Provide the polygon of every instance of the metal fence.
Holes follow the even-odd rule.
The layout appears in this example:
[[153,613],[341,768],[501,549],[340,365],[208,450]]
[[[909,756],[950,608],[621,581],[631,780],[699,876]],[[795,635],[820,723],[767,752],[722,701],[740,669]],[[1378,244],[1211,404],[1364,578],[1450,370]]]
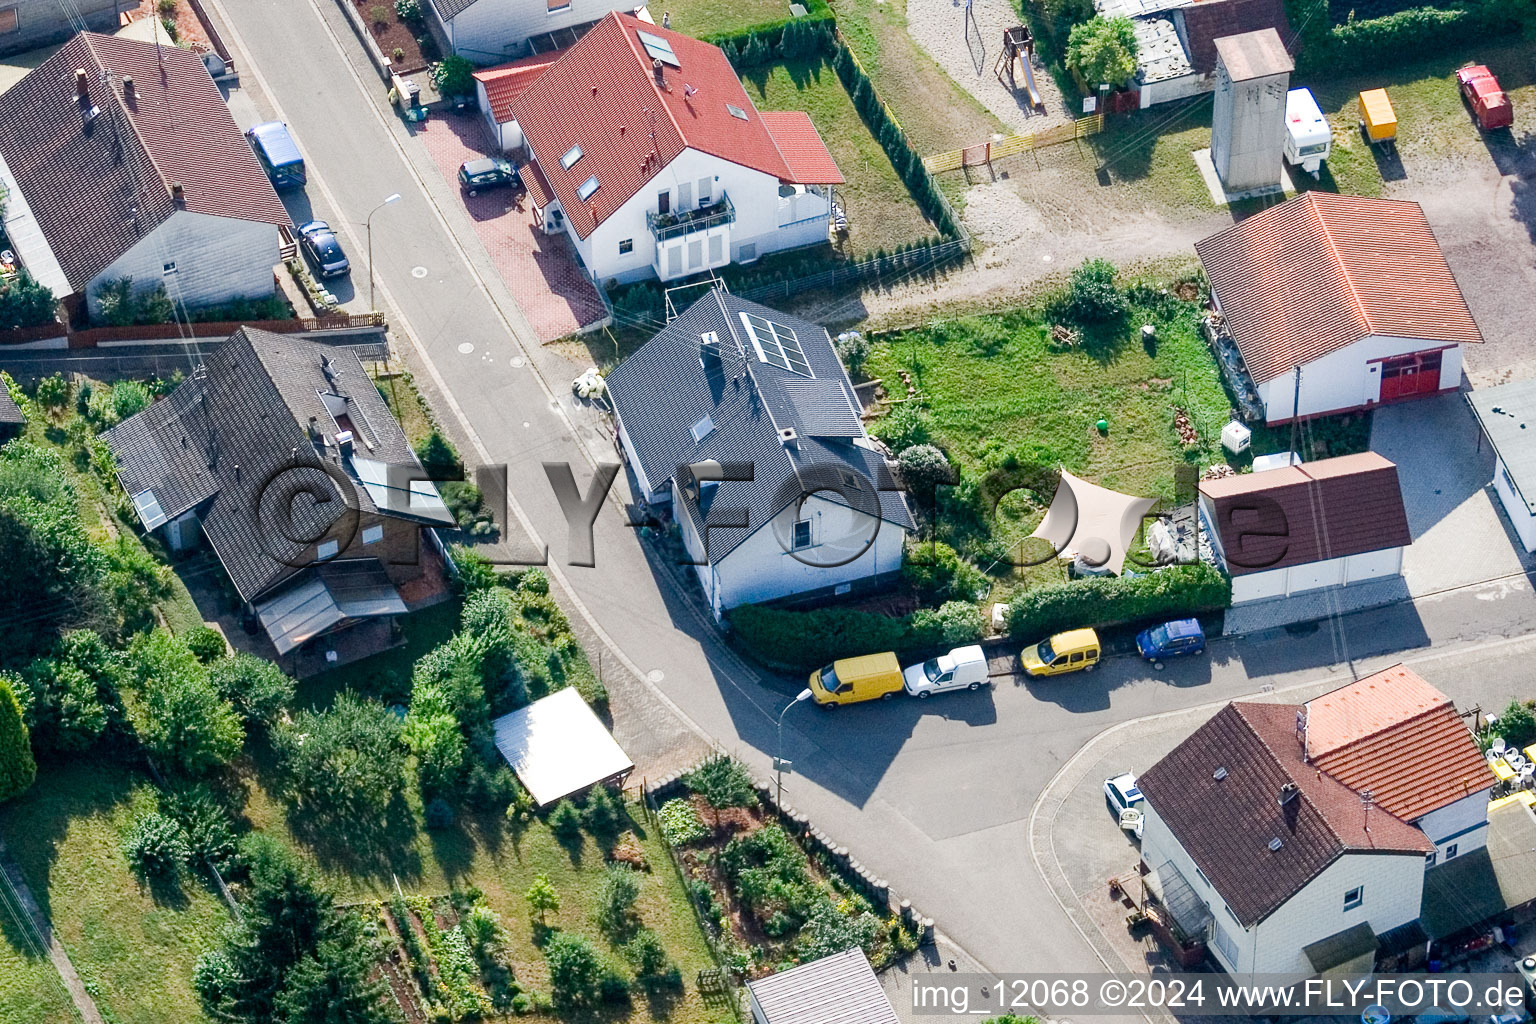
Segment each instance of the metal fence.
[[905,275],[915,269],[936,268],[951,261],[963,258],[970,251],[970,239],[967,234],[947,241],[890,255],[871,257],[800,278],[786,280],[745,290],[738,293],[743,298],[754,301],[789,297],[807,291],[833,288],[849,282],[873,280],[877,283],[886,275]]
[[1102,112],[1037,132],[1010,136],[1002,139],[933,155],[923,158],[923,164],[930,173],[939,173],[988,164],[995,160],[1093,136],[1103,131],[1104,117]]

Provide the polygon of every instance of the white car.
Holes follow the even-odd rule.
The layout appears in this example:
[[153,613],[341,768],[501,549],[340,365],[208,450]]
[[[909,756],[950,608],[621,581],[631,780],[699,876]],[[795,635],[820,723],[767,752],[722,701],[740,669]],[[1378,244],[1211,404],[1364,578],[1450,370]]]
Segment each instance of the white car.
[[904,687],[908,694],[924,700],[933,694],[957,690],[977,690],[989,682],[987,660],[983,650],[978,644],[953,649],[946,654],[909,667],[903,671]]
[[1136,775],[1128,771],[1105,780],[1103,789],[1107,805],[1112,813],[1118,819],[1122,812],[1143,802],[1144,798],[1136,783]]

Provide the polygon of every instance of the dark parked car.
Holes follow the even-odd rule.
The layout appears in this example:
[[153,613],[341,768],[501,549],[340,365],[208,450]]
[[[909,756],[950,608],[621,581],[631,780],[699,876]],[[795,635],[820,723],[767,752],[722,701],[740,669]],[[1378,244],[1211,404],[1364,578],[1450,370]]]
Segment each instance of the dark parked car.
[[1199,621],[1192,618],[1172,621],[1143,631],[1136,638],[1137,648],[1143,658],[1154,662],[1164,658],[1204,653],[1206,643]]
[[315,220],[297,227],[301,247],[321,278],[328,278],[346,275],[350,269],[350,264],[336,236],[325,221]]
[[458,177],[462,190],[470,196],[476,196],[479,191],[502,187],[521,187],[520,175],[511,162],[503,158],[491,157],[464,162],[459,169]]

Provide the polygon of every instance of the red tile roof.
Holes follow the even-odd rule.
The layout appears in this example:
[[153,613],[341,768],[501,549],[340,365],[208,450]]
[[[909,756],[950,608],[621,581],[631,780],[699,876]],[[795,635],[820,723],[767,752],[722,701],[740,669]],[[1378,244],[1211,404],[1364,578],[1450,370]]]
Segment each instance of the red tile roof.
[[476,71],[472,77],[484,85],[488,103],[493,117],[499,125],[514,119],[510,109],[510,102],[523,93],[542,72],[556,61],[566,50],[560,49],[523,58],[515,61]]
[[763,111],[760,115],[766,128],[789,167],[791,180],[801,183],[828,184],[842,184],[845,180],[808,114],[800,111],[771,112]]
[[1195,3],[1174,10],[1173,15],[1183,21],[1192,65],[1198,73],[1209,74],[1214,70],[1217,58],[1216,39],[1271,27],[1276,29],[1289,52],[1295,52],[1297,40],[1290,30],[1282,0],[1200,0]]
[[1201,482],[1198,488],[1210,511],[1229,574],[1237,576],[1411,544],[1412,540],[1395,464],[1373,451],[1288,467]]
[[[1342,783],[1303,762],[1296,732],[1298,705],[1233,703],[1228,705],[1137,780],[1150,805],[1246,928],[1265,919],[1344,853],[1423,856],[1435,848],[1423,832],[1378,807],[1367,812],[1359,796]],[[1291,784],[1297,795],[1282,805],[1282,789]]]
[[1400,664],[1318,697],[1307,703],[1306,752],[1313,764],[1357,792],[1369,790],[1376,804],[1400,819],[1412,822],[1439,808],[1492,787],[1495,781],[1471,734],[1448,697]]
[[1372,335],[1455,343],[1481,343],[1482,337],[1419,204],[1413,202],[1346,196],[1312,190],[1195,243],[1232,335],[1255,382],[1261,384]]
[[[276,225],[292,222],[196,52],[119,37],[82,32],[0,97],[0,149],[71,284],[78,290],[177,210],[170,185],[182,185],[185,209],[193,212]],[[75,70],[85,69],[90,100],[76,102]],[[133,78],[135,99],[123,99],[123,78]]]
[[[509,104],[511,111],[578,236],[584,238],[650,182],[678,155],[691,148],[797,184],[829,184],[820,174],[811,180],[798,179],[720,48],[639,20],[628,14],[610,13]],[[661,65],[659,86],[651,59],[638,35],[641,31],[664,40],[671,48],[679,66]],[[596,176],[599,188],[584,202],[577,194],[579,186]],[[583,154],[568,170],[560,161],[575,145]],[[744,120],[730,113],[731,105],[743,112]],[[814,171],[820,162],[801,158]]]

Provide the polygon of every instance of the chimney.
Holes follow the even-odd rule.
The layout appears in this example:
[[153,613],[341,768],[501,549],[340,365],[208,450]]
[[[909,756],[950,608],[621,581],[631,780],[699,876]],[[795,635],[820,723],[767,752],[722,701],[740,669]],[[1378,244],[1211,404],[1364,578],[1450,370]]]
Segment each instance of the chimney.
[[798,435],[793,427],[785,427],[779,430],[778,434],[782,444],[787,448],[793,449],[797,448],[797,443]]
[[77,99],[83,101],[89,99],[89,79],[86,70],[82,68],[77,68],[75,72],[75,79],[77,94]]
[[233,467],[234,482],[239,483],[241,478],[241,470],[240,466],[237,462]]
[[136,100],[136,94],[133,80],[131,76],[124,76],[122,82],[124,100],[131,104]]
[[1299,792],[1298,788],[1294,782],[1286,782],[1280,789],[1278,799],[1278,803],[1283,806],[1295,799]]
[[177,182],[170,183],[170,191],[173,204],[179,209],[185,209],[185,201],[184,188],[182,184]]
[[311,416],[308,420],[308,436],[312,442],[319,442],[321,438],[319,430],[317,417]]
[[592,96],[595,98],[598,94],[598,85],[592,85],[591,90]]
[[653,59],[652,67],[655,80],[658,85],[664,86],[663,67],[663,62],[659,59]]
[[349,457],[353,454],[354,446],[354,436],[352,431],[348,430],[344,430],[337,433],[336,438],[336,442],[339,452],[342,457]]

